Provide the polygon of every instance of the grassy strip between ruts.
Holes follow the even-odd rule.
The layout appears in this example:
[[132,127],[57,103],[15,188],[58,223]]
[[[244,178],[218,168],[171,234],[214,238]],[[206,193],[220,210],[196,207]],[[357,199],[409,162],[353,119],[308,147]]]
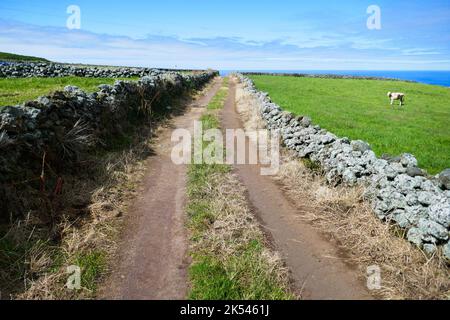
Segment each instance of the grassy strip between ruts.
[[[191,238],[191,255],[193,259],[193,263],[190,268],[190,282],[191,286],[189,299],[196,300],[259,300],[266,299],[273,300],[294,299],[294,295],[290,293],[288,275],[278,256],[267,248],[264,237],[255,218],[249,209],[246,201],[244,188],[232,171],[231,166],[218,164],[211,165],[203,164],[198,165],[194,164],[189,167],[188,174],[188,199],[187,212],[189,218],[188,222]],[[219,121],[217,115],[219,107],[223,106],[228,90],[220,91],[208,107],[209,111],[201,119],[205,130],[219,127]]]
[[[282,150],[279,173],[274,177],[294,205],[298,203],[301,208],[298,212],[298,217],[304,221],[310,223],[337,244],[344,254],[343,261],[347,261],[358,269],[361,279],[367,279],[367,268],[371,266],[380,266],[382,278],[382,288],[371,292],[378,298],[387,299],[414,299],[418,300],[427,299],[450,299],[450,270],[446,265],[441,255],[437,252],[430,258],[419,249],[404,239],[404,232],[398,228],[383,222],[376,217],[369,203],[363,200],[363,190],[359,188],[350,188],[341,186],[333,187],[329,186],[315,164],[310,161],[300,161],[293,152]],[[259,114],[256,99],[239,87],[237,93],[237,108],[246,129],[250,131],[259,130],[266,127],[265,122]]]
[[208,110],[215,110],[222,109],[223,106],[228,94],[228,78],[224,78],[222,86],[220,89],[207,106]]
[[61,90],[66,86],[71,85],[76,86],[88,92],[95,92],[100,84],[108,84],[112,85],[116,80],[136,80],[137,78],[120,79],[108,78],[95,78],[73,77],[63,77],[61,78],[10,78],[0,79],[0,109],[7,105],[14,105],[38,98],[40,96],[47,95],[54,91]]

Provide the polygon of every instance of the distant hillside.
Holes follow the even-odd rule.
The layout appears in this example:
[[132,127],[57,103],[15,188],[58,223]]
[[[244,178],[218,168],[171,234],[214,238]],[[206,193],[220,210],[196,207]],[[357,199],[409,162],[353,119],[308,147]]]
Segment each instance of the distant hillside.
[[18,61],[37,62],[49,62],[49,60],[42,58],[30,56],[26,56],[9,53],[0,52],[0,61],[9,61],[9,62],[14,61]]

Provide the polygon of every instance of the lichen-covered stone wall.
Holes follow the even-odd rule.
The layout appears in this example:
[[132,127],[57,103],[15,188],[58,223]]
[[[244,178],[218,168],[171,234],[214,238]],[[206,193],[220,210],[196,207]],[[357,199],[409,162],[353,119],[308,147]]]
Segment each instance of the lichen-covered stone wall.
[[0,219],[5,220],[20,214],[22,203],[28,201],[22,196],[17,196],[25,186],[31,185],[39,189],[39,180],[42,170],[51,171],[57,176],[73,169],[75,163],[79,163],[80,156],[104,147],[109,141],[123,137],[135,126],[150,122],[155,116],[170,112],[173,100],[194,89],[198,89],[219,74],[213,71],[200,73],[184,74],[173,72],[155,71],[137,81],[116,81],[114,85],[101,85],[96,93],[89,94],[75,87],[69,86],[63,90],[16,106],[6,106],[0,110]]
[[418,167],[418,162],[412,154],[403,154],[397,157],[390,157],[378,158],[372,150],[369,144],[363,141],[351,141],[347,138],[341,138],[313,124],[310,118],[299,116],[283,111],[280,106],[272,102],[268,94],[258,91],[250,79],[242,75],[238,75],[248,93],[253,95],[259,106],[260,113],[270,130],[279,130],[285,146],[297,153],[300,158],[308,158],[320,165],[324,172],[329,183],[335,185],[342,183],[349,186],[361,185],[365,187],[367,199],[372,202],[375,214],[382,220],[394,223],[407,230],[407,239],[423,249],[426,253],[431,254],[441,247],[445,256],[450,260],[450,170],[446,170],[436,177],[428,176],[426,172]]

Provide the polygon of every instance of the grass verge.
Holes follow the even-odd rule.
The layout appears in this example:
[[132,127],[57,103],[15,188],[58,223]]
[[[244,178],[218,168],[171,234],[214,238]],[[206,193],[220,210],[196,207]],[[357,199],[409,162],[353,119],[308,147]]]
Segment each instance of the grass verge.
[[51,62],[48,60],[43,58],[31,56],[27,56],[10,53],[2,52],[0,52],[0,61],[17,62]]
[[[421,167],[428,170],[432,175],[450,167],[450,128],[447,123],[450,118],[450,89],[444,87],[398,81],[341,79],[322,79],[275,76],[251,76],[258,88],[269,93],[272,99],[284,109],[299,115],[309,115],[315,123],[340,136],[346,136],[354,140],[361,139],[369,142],[379,157],[384,153],[395,155],[407,152],[415,155],[419,161]],[[406,106],[402,108],[391,106],[386,92],[404,92],[406,96]]]
[[[25,184],[21,188],[28,188],[24,193],[30,212],[26,218],[7,225],[0,225],[0,289],[3,299],[49,300],[58,299],[95,299],[100,285],[115,261],[124,212],[137,194],[139,185],[146,171],[146,160],[152,153],[152,137],[158,132],[157,126],[166,126],[170,115],[155,115],[154,123],[136,127],[130,132],[124,133],[123,138],[108,142],[108,147],[82,158],[79,164],[83,170],[74,170],[73,175],[68,173],[63,178],[63,192],[52,200],[51,209],[55,210],[57,219],[49,221],[44,213],[48,213],[39,193],[30,193],[29,186]],[[81,272],[81,288],[73,291],[65,285],[73,273],[67,269],[73,266],[79,267]],[[172,101],[173,114],[181,113],[186,102],[185,98]]]
[[[189,271],[191,287],[188,299],[197,300],[275,300],[292,299],[295,297],[290,293],[287,270],[282,266],[281,259],[267,247],[264,237],[255,218],[248,207],[245,195],[245,189],[232,172],[231,166],[218,164],[210,165],[190,165],[188,172],[188,200],[187,211],[189,219],[188,226],[191,236],[191,254],[193,261]],[[219,121],[217,117],[218,102],[221,108],[225,99],[227,90],[222,90],[210,105],[209,112],[202,117],[203,125],[205,130],[218,127]]]

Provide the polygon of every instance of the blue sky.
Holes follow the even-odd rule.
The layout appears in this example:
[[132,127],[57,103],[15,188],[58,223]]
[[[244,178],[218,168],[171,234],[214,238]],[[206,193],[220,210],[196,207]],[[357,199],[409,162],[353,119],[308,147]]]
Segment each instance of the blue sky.
[[[334,1],[275,1],[261,0],[257,1],[171,0],[159,1],[71,0],[49,1],[2,0],[0,4],[0,51],[41,56],[57,61],[69,62],[138,66],[230,69],[254,69],[277,70],[285,69],[308,70],[322,69],[363,70],[450,70],[450,4],[449,0],[409,1],[362,0]],[[72,4],[81,7],[81,30],[70,30],[66,29],[67,7]],[[366,23],[369,16],[366,11],[371,4],[381,8],[381,30],[368,30]]]

